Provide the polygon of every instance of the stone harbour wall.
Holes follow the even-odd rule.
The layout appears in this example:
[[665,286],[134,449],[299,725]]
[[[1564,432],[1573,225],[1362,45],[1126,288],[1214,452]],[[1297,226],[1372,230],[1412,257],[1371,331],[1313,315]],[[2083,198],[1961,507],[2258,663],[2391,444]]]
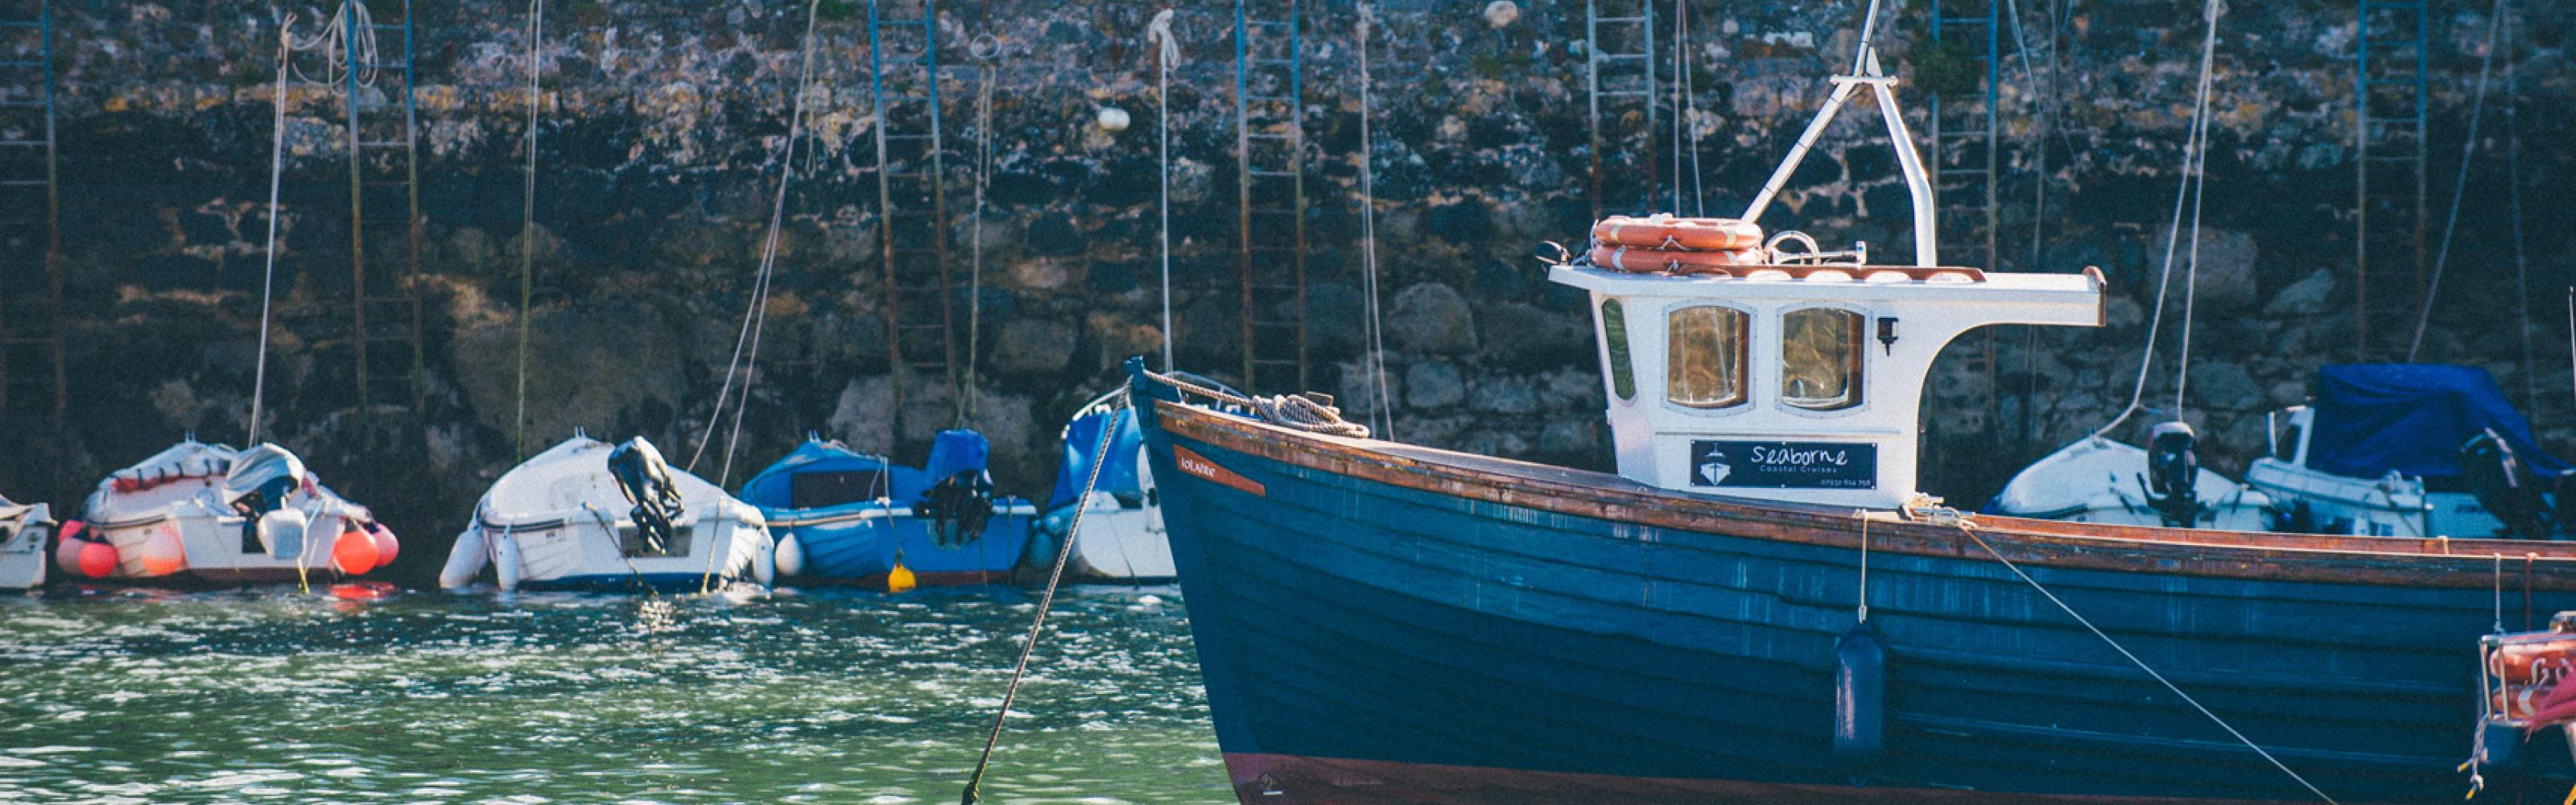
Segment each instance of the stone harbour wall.
[[[383,511],[399,532],[441,542],[517,456],[519,266],[531,264],[527,452],[573,434],[650,436],[678,461],[697,452],[740,329],[782,167],[806,4],[792,0],[570,0],[549,4],[539,81],[534,226],[522,229],[528,111],[525,3],[416,3],[423,405],[361,411],[344,356],[328,348],[352,297],[344,108],[330,87],[296,80],[287,97],[277,302],[261,435],[300,451],[329,483]],[[239,442],[251,407],[265,249],[279,16],[293,11],[305,36],[331,5],[56,1],[71,407],[61,429],[14,413],[0,493],[70,506],[102,475],[182,436]],[[1542,243],[1580,240],[1591,215],[1582,2],[1527,0],[1499,27],[1480,1],[1385,2],[1370,54],[1376,235],[1393,436],[1410,442],[1597,468],[1609,464],[1600,388],[1582,295],[1544,281]],[[1161,348],[1155,50],[1143,38],[1156,3],[991,1],[941,4],[952,270],[979,303],[973,424],[991,436],[1003,489],[1043,498],[1067,414],[1116,383],[1119,360]],[[2100,0],[2050,19],[2048,2],[2029,3],[2002,89],[2000,270],[2103,270],[2113,285],[2108,328],[1971,334],[1947,351],[1925,410],[1929,490],[1971,503],[1996,490],[2014,467],[2110,421],[2128,400],[2156,299],[2197,71],[2199,3]],[[2219,41],[2184,417],[2200,425],[2209,462],[2232,472],[2264,448],[2264,413],[2302,400],[2317,365],[2403,355],[2402,333],[2360,351],[2352,322],[2353,10],[2349,3],[2297,0],[2230,7]],[[727,469],[725,419],[698,471],[740,480],[811,432],[912,461],[953,406],[938,381],[914,377],[900,434],[888,365],[864,2],[820,0],[808,138],[799,142],[747,421]],[[2562,450],[2576,442],[2560,290],[2576,278],[2576,208],[2556,202],[2576,159],[2564,4],[2518,3],[2517,33],[2499,53],[2423,356],[2488,366]],[[1684,208],[1739,211],[1809,119],[1857,42],[1858,1],[1689,3],[1692,96]],[[1181,3],[1170,95],[1173,343],[1180,367],[1224,378],[1238,365],[1232,3]],[[1373,414],[1359,243],[1360,98],[1349,3],[1309,4],[1304,44],[1312,386],[1338,395],[1354,419]],[[1763,223],[1906,256],[1909,207],[1875,108],[1849,108]],[[2435,3],[2430,177],[2438,238],[2478,85],[2488,4]],[[1907,2],[1880,40],[1921,131],[1938,97],[1973,95],[1975,67],[1927,38],[1924,2]],[[408,263],[398,191],[372,191],[365,248],[379,280]],[[2180,276],[2138,424],[2172,417]],[[2513,63],[2524,264],[2517,270],[2503,112],[2503,64]],[[973,124],[979,64],[993,71],[990,138]],[[983,214],[970,216],[978,139],[991,149]],[[1946,257],[1983,260],[1978,236],[1953,230]],[[438,546],[404,551],[404,567],[423,574],[443,557]],[[41,231],[18,227],[7,248],[41,250]],[[988,33],[999,49],[980,63],[966,43]],[[293,76],[328,77],[316,56],[303,55]],[[394,80],[379,75],[360,97],[381,102]],[[1097,124],[1105,107],[1133,121],[1117,132]],[[374,0],[378,22],[399,19],[398,3]],[[2539,325],[2520,325],[2526,290]]]

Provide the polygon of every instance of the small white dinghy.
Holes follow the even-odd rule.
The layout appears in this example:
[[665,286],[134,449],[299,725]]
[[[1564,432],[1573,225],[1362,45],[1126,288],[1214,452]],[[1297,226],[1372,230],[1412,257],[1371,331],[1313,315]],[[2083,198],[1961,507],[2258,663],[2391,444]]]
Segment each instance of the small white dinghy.
[[39,588],[45,584],[48,564],[45,547],[56,527],[47,504],[19,505],[0,498],[0,590],[19,591]]
[[[2013,478],[1985,509],[1990,513],[2029,518],[2108,524],[2183,527],[2231,531],[2270,531],[2269,497],[2188,460],[2160,465],[2151,451],[2097,436],[2084,438],[2030,465]],[[2190,449],[2191,431],[2179,423],[2166,423],[2155,428],[2153,439],[2162,440],[2168,462]],[[2184,495],[2152,487],[2181,487],[2169,478],[2188,474],[2194,480]]]
[[267,442],[246,450],[198,442],[191,437],[137,464],[111,474],[86,501],[81,520],[65,523],[54,554],[57,567],[74,578],[133,580],[192,580],[217,583],[267,582],[306,579],[328,572],[355,577],[391,563],[399,542],[364,508],[320,485],[293,453]]
[[652,450],[640,437],[619,448],[578,434],[505,473],[478,503],[475,518],[458,537],[439,581],[450,590],[468,588],[488,569],[500,590],[570,589],[627,590],[646,588],[681,591],[713,589],[745,583],[768,587],[774,575],[774,542],[759,511],[698,477],[660,465],[658,454],[651,456],[649,507],[631,503],[611,465],[612,454],[626,449],[639,456]]

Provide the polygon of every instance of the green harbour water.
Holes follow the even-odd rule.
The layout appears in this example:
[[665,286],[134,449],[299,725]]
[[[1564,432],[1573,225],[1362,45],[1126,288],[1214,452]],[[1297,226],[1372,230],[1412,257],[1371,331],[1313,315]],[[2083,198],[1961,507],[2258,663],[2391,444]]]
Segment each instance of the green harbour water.
[[[398,593],[382,601],[354,601],[288,587],[225,592],[67,591],[0,600],[0,803],[370,802],[493,803],[955,803],[998,705],[1037,595],[1016,589],[925,590],[898,595],[842,590],[782,591],[765,597]],[[1230,801],[1177,589],[1075,588],[1060,596],[984,790],[987,803],[1205,803]]]

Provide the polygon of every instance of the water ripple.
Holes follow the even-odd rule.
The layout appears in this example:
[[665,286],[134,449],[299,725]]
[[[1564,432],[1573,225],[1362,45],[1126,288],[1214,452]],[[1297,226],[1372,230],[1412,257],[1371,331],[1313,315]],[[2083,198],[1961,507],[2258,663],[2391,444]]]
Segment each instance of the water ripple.
[[[642,598],[582,595],[464,596],[411,592],[371,603],[271,590],[182,594],[136,590],[0,599],[0,800],[55,803],[380,801],[505,803],[954,802],[998,702],[1034,599],[1016,590],[926,591],[897,597],[845,591],[785,592],[770,598]],[[1061,595],[985,790],[999,802],[1161,803],[1229,801],[1183,615],[1172,589],[1099,589]]]

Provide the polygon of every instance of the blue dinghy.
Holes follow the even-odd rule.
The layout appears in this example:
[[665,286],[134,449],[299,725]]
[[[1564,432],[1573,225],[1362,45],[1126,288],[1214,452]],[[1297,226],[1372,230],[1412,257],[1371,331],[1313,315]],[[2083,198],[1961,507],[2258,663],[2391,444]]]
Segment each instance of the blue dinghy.
[[1026,556],[1036,509],[1020,497],[993,497],[987,467],[990,444],[978,432],[951,429],[936,436],[926,468],[896,465],[884,457],[854,452],[838,442],[813,438],[743,484],[741,498],[760,509],[779,541],[777,568],[786,583],[831,583],[886,587],[901,566],[920,584],[951,585],[1005,582]]

